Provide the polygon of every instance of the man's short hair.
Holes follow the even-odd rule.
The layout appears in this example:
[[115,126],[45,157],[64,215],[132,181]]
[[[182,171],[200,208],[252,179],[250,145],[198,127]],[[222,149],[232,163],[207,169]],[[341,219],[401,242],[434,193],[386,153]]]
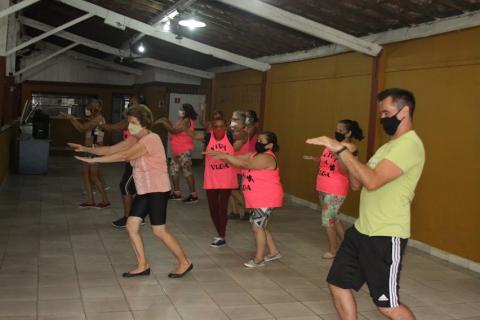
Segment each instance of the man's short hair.
[[399,110],[405,106],[408,106],[410,111],[410,115],[412,118],[414,113],[415,107],[415,97],[413,93],[405,89],[397,88],[390,88],[384,90],[380,92],[377,96],[378,101],[382,101],[389,97],[392,97],[392,102],[397,108]]

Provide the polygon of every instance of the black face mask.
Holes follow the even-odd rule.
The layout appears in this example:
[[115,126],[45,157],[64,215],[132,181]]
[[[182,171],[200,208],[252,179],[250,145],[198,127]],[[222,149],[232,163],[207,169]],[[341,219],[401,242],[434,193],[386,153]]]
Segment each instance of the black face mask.
[[395,134],[401,121],[396,117],[400,110],[396,113],[396,114],[390,117],[380,118],[380,123],[382,124],[383,128],[387,135],[392,136]]
[[257,141],[255,147],[256,152],[259,153],[265,153],[263,152],[267,151],[266,146],[268,144],[264,144],[262,143]]
[[339,142],[343,141],[345,138],[345,134],[339,132],[335,132],[335,139]]

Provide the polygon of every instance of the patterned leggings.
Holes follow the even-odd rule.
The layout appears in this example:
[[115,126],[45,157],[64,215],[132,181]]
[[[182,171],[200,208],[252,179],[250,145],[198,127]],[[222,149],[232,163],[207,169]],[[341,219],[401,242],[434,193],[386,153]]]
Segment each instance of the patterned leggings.
[[334,195],[320,192],[319,195],[320,205],[322,217],[322,226],[327,227],[332,226],[336,223],[339,210],[343,203],[346,198],[345,196]]

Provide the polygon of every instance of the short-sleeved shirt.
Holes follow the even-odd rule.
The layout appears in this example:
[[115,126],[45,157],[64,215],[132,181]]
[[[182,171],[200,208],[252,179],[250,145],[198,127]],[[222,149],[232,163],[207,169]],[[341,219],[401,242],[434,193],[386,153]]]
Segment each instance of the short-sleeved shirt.
[[138,195],[155,192],[166,192],[171,190],[170,182],[167,169],[167,164],[164,146],[159,136],[154,133],[150,133],[141,138],[138,142],[144,145],[146,152],[144,155],[136,159],[130,161],[133,168],[133,175]]
[[390,236],[404,238],[410,238],[410,208],[415,192],[415,188],[423,170],[425,159],[425,152],[423,144],[415,131],[409,131],[401,136],[392,140],[380,147],[367,164],[370,168],[375,168],[382,160],[386,159],[392,162],[402,170],[403,174],[396,179],[375,190],[369,191],[363,188],[361,192],[360,203],[360,212],[359,217],[355,224],[356,229],[363,234],[370,236]]

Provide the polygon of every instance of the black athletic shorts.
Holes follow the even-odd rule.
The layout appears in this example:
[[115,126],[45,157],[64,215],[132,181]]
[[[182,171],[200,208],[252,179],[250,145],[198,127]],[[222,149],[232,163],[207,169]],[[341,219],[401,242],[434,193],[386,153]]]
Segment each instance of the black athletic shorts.
[[376,236],[370,237],[359,232],[355,227],[351,227],[346,231],[344,240],[341,245],[337,253],[328,275],[327,282],[341,288],[359,290],[366,281],[374,304],[378,307],[390,308],[399,306],[399,287],[400,273],[403,254],[407,244],[408,239],[404,239],[397,237]]
[[136,194],[136,190],[135,183],[133,177],[133,169],[129,162],[126,162],[123,174],[121,181],[119,185],[120,189],[122,195],[134,195]]
[[164,225],[166,222],[167,209],[167,205],[170,195],[170,191],[166,192],[156,192],[139,195],[136,195],[131,208],[129,216],[141,217],[143,220],[148,214],[151,225]]

